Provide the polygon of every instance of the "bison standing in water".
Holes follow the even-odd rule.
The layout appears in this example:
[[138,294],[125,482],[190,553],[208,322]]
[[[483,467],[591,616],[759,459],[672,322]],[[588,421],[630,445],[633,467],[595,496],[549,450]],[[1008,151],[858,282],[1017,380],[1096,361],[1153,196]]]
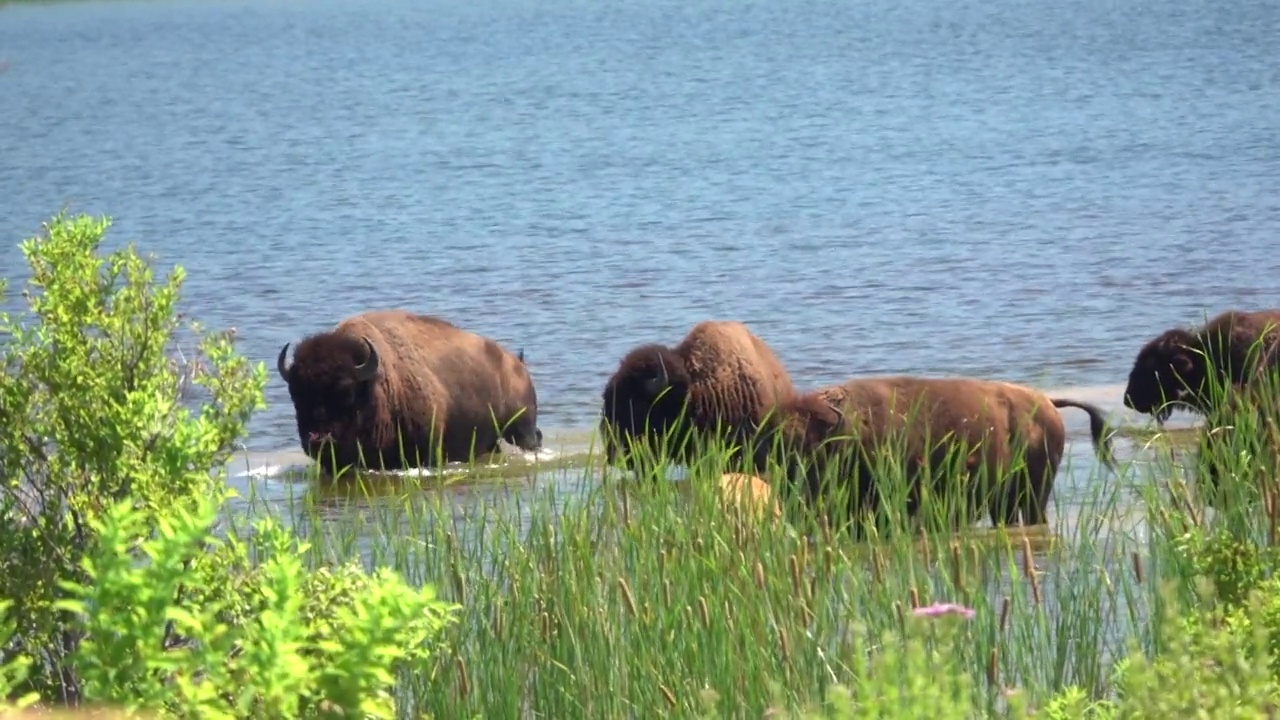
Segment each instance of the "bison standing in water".
[[522,359],[490,340],[459,328],[445,320],[400,310],[379,310],[348,317],[331,330],[312,335],[297,344],[292,365],[287,363],[288,343],[280,350],[277,365],[294,405],[299,436],[304,451],[332,473],[350,465],[384,470],[433,466],[438,462],[464,461],[496,449],[500,437],[529,452],[541,447],[542,434],[537,425],[537,400],[533,381]]
[[1275,357],[1271,351],[1280,343],[1280,308],[1257,311],[1226,311],[1214,317],[1198,329],[1189,330],[1177,328],[1168,330],[1148,342],[1139,352],[1129,376],[1124,398],[1124,405],[1140,413],[1154,415],[1162,424],[1177,406],[1200,415],[1211,412],[1214,385],[1220,393],[1247,385],[1256,374],[1259,357]]
[[[892,376],[855,379],[800,395],[780,407],[757,446],[757,464],[763,464],[780,449],[789,465],[797,456],[807,464],[800,484],[801,496],[812,502],[827,494],[824,483],[832,469],[839,480],[852,479],[847,505],[854,516],[883,506],[876,480],[880,468],[895,464],[908,477],[906,517],[917,517],[921,503],[923,471],[930,471],[934,497],[951,490],[951,497],[964,497],[968,515],[986,509],[994,525],[1038,525],[1046,522],[1046,507],[1065,447],[1065,429],[1057,407],[1076,407],[1089,413],[1093,444],[1108,466],[1114,468],[1102,410],[1085,402],[1050,398],[1038,390],[1016,384],[967,378],[931,378]],[[968,473],[968,486],[958,493],[937,483],[955,480],[957,454]],[[991,491],[992,480],[1000,489]]]
[[620,459],[625,467],[632,458],[630,444],[636,442],[657,452],[668,442],[664,459],[688,463],[695,449],[690,439],[717,437],[724,440],[743,442],[777,404],[796,394],[788,371],[770,347],[741,323],[732,321],[706,321],[696,324],[679,344],[673,347],[657,344],[639,345],[624,356],[603,389],[601,428],[607,462],[612,463]]

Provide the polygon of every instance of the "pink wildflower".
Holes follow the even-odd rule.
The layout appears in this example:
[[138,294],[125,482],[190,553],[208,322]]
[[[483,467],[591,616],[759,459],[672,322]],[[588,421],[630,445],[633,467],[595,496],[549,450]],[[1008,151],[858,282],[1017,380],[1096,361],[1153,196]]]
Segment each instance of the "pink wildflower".
[[965,619],[972,619],[976,614],[974,610],[959,604],[949,603],[936,603],[931,605],[917,608],[912,611],[912,615],[918,617],[934,618],[946,615],[957,615],[961,616]]

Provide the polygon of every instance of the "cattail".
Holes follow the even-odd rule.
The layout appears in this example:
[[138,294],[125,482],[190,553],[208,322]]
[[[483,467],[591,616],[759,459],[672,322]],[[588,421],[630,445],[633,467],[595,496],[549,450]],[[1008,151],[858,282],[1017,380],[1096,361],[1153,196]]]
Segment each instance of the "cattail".
[[456,665],[458,674],[460,695],[464,699],[468,697],[470,692],[470,686],[466,663],[462,656],[456,656]]
[[910,588],[909,594],[910,596],[910,601],[912,609],[920,608],[919,595],[918,590],[914,586]]
[[625,579],[619,576],[618,581],[618,585],[623,597],[629,613],[633,618],[637,616],[636,605],[630,589]]
[[1201,524],[1201,519],[1193,504],[1188,497],[1186,504],[1186,509],[1188,517],[1190,518],[1193,525],[1198,526]]
[[1025,576],[1030,580],[1033,596],[1034,604],[1038,607],[1041,602],[1041,595],[1029,538],[1023,535],[1023,569]]
[[785,628],[779,626],[778,631],[778,640],[780,650],[784,664],[790,664],[790,650],[788,637]]
[[992,686],[996,686],[999,680],[998,663],[998,652],[996,648],[992,648],[989,655],[987,670],[987,678]]
[[665,685],[659,684],[658,686],[660,691],[671,708],[675,708],[677,705],[676,699],[673,693]]
[[759,561],[755,561],[753,568],[753,575],[755,584],[758,590],[763,591],[765,587],[765,579],[763,566]]
[[710,629],[710,620],[707,602],[703,596],[698,596],[698,610],[703,625],[705,629]]
[[1280,530],[1280,506],[1276,493],[1276,487],[1272,484],[1268,484],[1268,490],[1267,495],[1270,501],[1267,512],[1269,523],[1269,543],[1274,546],[1277,541],[1277,531]]
[[963,592],[963,566],[961,560],[959,544],[954,541],[951,545],[953,570],[953,585],[958,592]]
[[1136,580],[1138,584],[1143,584],[1143,569],[1140,556],[1137,551],[1133,551],[1131,556],[1133,569]]
[[465,579],[465,575],[461,572],[456,562],[450,561],[451,569],[458,603],[463,606],[467,606],[467,591]]
[[1007,627],[1007,623],[1010,611],[1010,599],[1007,595],[1002,598],[999,626],[1002,633]]
[[799,597],[803,598],[805,594],[805,587],[803,581],[799,562],[796,555],[792,554],[789,561],[791,577],[794,590]]

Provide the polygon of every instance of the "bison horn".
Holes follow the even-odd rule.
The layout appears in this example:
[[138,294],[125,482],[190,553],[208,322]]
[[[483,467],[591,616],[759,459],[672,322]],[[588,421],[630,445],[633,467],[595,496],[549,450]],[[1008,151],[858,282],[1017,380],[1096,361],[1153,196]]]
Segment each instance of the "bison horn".
[[833,427],[839,427],[843,425],[845,418],[843,411],[834,403],[828,403],[828,406],[834,414],[836,420]]
[[669,385],[669,378],[664,364],[659,357],[659,366],[657,372],[645,382],[645,388],[650,395],[656,396]]
[[287,361],[287,354],[290,344],[291,343],[285,343],[279,353],[277,360],[277,370],[281,377],[287,382],[289,378],[290,367]]
[[378,354],[374,346],[367,337],[361,337],[368,349],[368,355],[365,362],[355,367],[358,381],[368,381],[372,380],[376,377],[380,362]]

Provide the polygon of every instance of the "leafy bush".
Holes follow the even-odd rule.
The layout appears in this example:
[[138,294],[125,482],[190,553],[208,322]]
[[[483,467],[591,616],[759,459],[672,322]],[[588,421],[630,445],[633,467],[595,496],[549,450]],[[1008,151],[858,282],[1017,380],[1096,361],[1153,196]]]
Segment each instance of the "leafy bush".
[[171,360],[172,343],[182,325],[175,310],[183,273],[177,268],[163,283],[155,283],[150,265],[130,247],[101,257],[97,252],[110,222],[106,220],[59,215],[46,225],[45,234],[20,245],[32,271],[26,296],[31,314],[26,318],[0,314],[0,335],[10,336],[3,350],[4,375],[0,379],[0,471],[3,475],[0,522],[5,566],[3,596],[14,600],[15,650],[36,660],[31,687],[43,696],[74,703],[80,695],[76,674],[65,662],[78,646],[81,633],[57,607],[63,580],[84,581],[81,560],[94,542],[94,521],[117,502],[131,497],[153,527],[168,510],[191,506],[194,499],[210,493],[216,480],[209,471],[225,464],[253,409],[259,406],[266,371],[235,355],[227,335],[209,335],[200,342],[209,369],[194,379],[211,396],[196,416],[181,404],[184,371]]
[[[301,565],[305,547],[271,520],[258,523],[252,544],[214,532],[217,512],[226,495],[224,467],[253,410],[261,406],[265,369],[235,354],[230,334],[206,334],[176,313],[183,272],[178,268],[158,284],[148,263],[130,247],[103,255],[99,251],[109,220],[59,215],[21,248],[31,268],[25,316],[0,315],[4,371],[0,381],[0,558],[9,632],[3,641],[0,687],[17,705],[38,699],[73,706],[88,703],[204,717],[392,716],[393,672],[405,662],[426,657],[432,639],[451,618],[452,607],[385,570],[369,575],[353,565],[310,573]],[[175,345],[186,333],[200,349],[192,363],[175,362]],[[190,408],[189,393],[199,396],[199,409]]]
[[[337,573],[306,574],[295,539],[269,519],[258,524],[255,542],[268,552],[248,573],[253,579],[226,598],[207,591],[197,594],[198,602],[180,601],[191,580],[190,559],[214,542],[209,533],[217,510],[215,502],[202,499],[194,513],[178,508],[136,550],[151,561],[145,565],[134,563],[134,543],[145,531],[146,515],[124,503],[111,507],[96,528],[100,541],[85,562],[87,583],[66,583],[71,598],[60,605],[76,615],[86,634],[74,657],[88,698],[133,710],[165,710],[183,715],[213,718],[329,716],[355,710],[360,717],[393,717],[392,672],[399,664],[426,659],[430,641],[444,628],[450,608],[434,601],[431,589],[414,590],[385,568],[371,577],[348,567]],[[249,608],[226,614],[230,602],[246,601]]]

